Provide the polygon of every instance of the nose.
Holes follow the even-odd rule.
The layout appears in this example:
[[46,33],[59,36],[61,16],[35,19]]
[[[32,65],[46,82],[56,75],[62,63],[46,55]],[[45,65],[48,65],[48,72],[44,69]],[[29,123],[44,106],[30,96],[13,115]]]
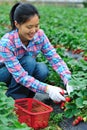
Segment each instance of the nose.
[[31,33],[35,33],[37,30],[34,26],[31,30]]

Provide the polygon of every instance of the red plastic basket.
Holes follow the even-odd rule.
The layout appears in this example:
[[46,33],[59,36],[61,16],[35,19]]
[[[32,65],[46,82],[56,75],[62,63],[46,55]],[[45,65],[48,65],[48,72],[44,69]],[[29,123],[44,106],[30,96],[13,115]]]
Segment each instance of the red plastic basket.
[[48,126],[48,122],[49,120],[50,114],[53,110],[53,108],[43,103],[42,102],[32,98],[22,98],[24,99],[19,99],[15,100],[15,109],[17,116],[18,114],[18,119],[20,123],[25,123],[30,127],[31,127],[35,129],[44,128]]

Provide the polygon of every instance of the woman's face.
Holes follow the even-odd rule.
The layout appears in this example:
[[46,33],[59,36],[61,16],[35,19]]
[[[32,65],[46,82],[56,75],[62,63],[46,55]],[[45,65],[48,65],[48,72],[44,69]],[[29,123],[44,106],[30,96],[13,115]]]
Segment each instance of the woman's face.
[[32,40],[35,34],[39,29],[39,17],[36,15],[33,16],[28,20],[24,23],[22,24],[18,24],[15,20],[15,25],[18,29],[19,36],[22,42],[24,43],[28,43],[29,40]]

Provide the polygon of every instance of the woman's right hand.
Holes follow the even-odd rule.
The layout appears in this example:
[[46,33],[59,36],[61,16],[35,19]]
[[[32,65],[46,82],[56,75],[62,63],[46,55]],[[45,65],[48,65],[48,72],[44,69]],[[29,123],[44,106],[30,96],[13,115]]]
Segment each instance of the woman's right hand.
[[65,97],[63,95],[65,94],[62,94],[62,92],[65,93],[67,92],[63,89],[62,88],[50,85],[47,85],[47,88],[46,93],[48,93],[50,98],[54,101],[61,102],[61,101],[65,101]]

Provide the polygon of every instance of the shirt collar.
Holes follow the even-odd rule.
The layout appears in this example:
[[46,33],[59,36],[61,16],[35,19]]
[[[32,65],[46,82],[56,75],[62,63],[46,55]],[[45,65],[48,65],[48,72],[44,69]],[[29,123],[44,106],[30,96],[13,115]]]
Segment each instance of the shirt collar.
[[16,29],[14,33],[14,36],[16,48],[18,48],[22,46],[23,46],[23,44],[20,39],[18,34],[18,30]]

